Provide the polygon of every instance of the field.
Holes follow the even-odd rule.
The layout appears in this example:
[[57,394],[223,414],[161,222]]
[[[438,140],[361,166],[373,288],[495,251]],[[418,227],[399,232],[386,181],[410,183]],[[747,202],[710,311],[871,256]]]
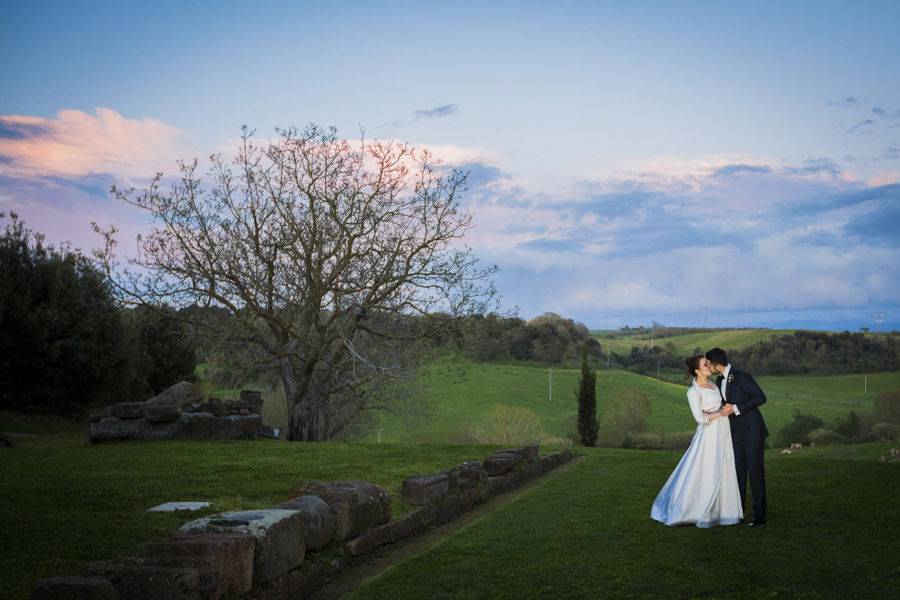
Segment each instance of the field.
[[[678,453],[590,449],[577,465],[414,555],[363,582],[348,596],[353,600],[390,598],[475,600],[484,598],[501,599],[688,598],[896,598],[900,593],[900,571],[894,550],[900,529],[900,510],[895,500],[900,488],[900,463],[825,460],[797,455],[782,458],[770,450],[767,459],[770,513],[768,526],[753,529],[742,525],[709,529],[689,527],[668,528],[649,519],[650,504],[679,457]],[[864,454],[885,453],[887,449],[873,443]]]
[[[649,506],[680,454],[676,452],[577,448],[584,457],[576,465],[361,586],[353,598],[480,598],[717,596],[790,598],[816,596],[817,586],[828,585],[837,597],[889,598],[896,590],[900,573],[893,552],[900,521],[895,497],[900,488],[900,463],[879,461],[892,445],[874,443],[811,449],[788,457],[771,450],[767,456],[771,514],[766,531],[756,532],[740,526],[710,530],[666,528],[648,520]],[[408,475],[438,471],[465,460],[480,460],[496,446],[351,443],[295,444],[275,441],[135,442],[89,445],[82,436],[13,434],[17,447],[3,450],[0,466],[0,513],[4,536],[0,574],[0,599],[26,598],[38,578],[78,574],[87,562],[137,554],[146,541],[167,539],[187,520],[215,511],[265,507],[281,501],[290,487],[302,480],[362,479],[382,485],[393,495],[395,515],[410,509],[398,499],[400,482]],[[209,500],[214,507],[193,513],[154,513],[145,509],[171,500]],[[730,564],[726,578],[715,572],[739,548],[737,565]],[[754,570],[767,574],[760,582],[752,580]]]
[[[382,441],[410,443],[421,442],[464,443],[471,440],[470,427],[485,426],[487,412],[496,404],[527,407],[539,414],[548,437],[569,437],[574,430],[577,411],[575,392],[580,372],[572,369],[552,369],[552,398],[551,397],[551,371],[547,368],[474,362],[458,355],[446,355],[432,362],[425,380],[425,396],[433,411],[430,419],[414,419],[393,415],[383,415],[380,424]],[[762,409],[769,428],[773,434],[791,420],[795,410],[809,411],[829,423],[851,410],[862,412],[870,411],[874,396],[887,389],[900,388],[900,372],[865,375],[849,375],[826,377],[760,377],[759,382],[770,400]],[[652,401],[652,412],[648,430],[665,433],[693,430],[696,426],[685,403],[686,384],[676,384],[628,372],[599,368],[598,373],[598,410],[619,391],[626,388],[640,388]],[[368,438],[376,439],[377,431]]]
[[629,354],[632,346],[636,346],[667,345],[671,343],[674,347],[674,353],[678,356],[690,356],[698,346],[704,350],[715,347],[726,349],[740,349],[762,341],[768,341],[772,336],[792,335],[796,330],[749,329],[747,330],[730,330],[693,333],[684,335],[667,337],[650,340],[647,334],[618,337],[612,339],[604,337],[605,332],[599,331],[591,332],[600,343],[604,352],[608,349],[617,354]]

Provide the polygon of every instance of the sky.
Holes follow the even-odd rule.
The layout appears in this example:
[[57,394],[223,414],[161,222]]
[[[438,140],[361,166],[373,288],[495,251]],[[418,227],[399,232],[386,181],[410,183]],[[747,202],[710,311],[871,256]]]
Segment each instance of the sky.
[[269,138],[277,126],[334,125],[343,137],[406,141],[469,173],[469,189],[460,199],[477,224],[464,240],[484,262],[501,268],[495,280],[505,306],[527,319],[551,311],[598,329],[645,325],[888,330],[900,328],[900,41],[900,3],[893,0],[740,2],[713,1],[395,2],[90,1],[0,0],[0,212],[14,212],[53,243],[67,241],[87,252],[101,243],[90,222],[118,227],[126,239],[146,226],[140,214],[108,193],[111,185],[142,187],[155,172],[175,173],[177,160],[233,151],[243,123]]

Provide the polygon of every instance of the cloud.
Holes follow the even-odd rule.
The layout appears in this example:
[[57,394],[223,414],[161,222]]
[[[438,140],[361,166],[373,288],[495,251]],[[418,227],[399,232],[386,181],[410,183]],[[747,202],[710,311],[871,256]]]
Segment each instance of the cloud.
[[850,127],[847,131],[848,134],[853,134],[859,132],[859,130],[873,124],[875,122],[871,119],[865,119]]
[[179,144],[182,133],[179,129],[155,119],[128,119],[112,109],[98,107],[93,115],[77,110],[65,110],[58,112],[55,118],[47,118],[0,114],[0,173],[22,177],[49,176],[76,177],[94,173],[114,173],[125,178],[144,178],[161,169],[170,171],[184,150]]
[[449,104],[441,106],[428,110],[418,110],[414,111],[415,120],[440,118],[458,114],[459,110],[458,106],[455,104]]
[[838,100],[826,102],[830,106],[846,107],[855,106],[867,102],[866,100],[861,100],[851,96]]

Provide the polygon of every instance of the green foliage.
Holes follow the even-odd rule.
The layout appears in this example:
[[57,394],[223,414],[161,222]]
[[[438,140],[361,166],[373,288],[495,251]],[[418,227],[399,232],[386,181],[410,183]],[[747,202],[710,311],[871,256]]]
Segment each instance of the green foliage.
[[900,424],[900,389],[890,389],[879,394],[875,397],[874,404],[874,411],[876,420],[880,422],[884,422]]
[[664,438],[664,448],[668,450],[679,450],[683,451],[688,448],[696,432],[694,431],[685,431],[683,432],[677,432],[666,434]]
[[892,441],[900,439],[900,425],[893,423],[876,423],[872,429],[872,433],[879,439]]
[[629,434],[625,439],[623,447],[640,450],[661,450],[664,446],[663,438],[659,434],[648,432]]
[[133,384],[137,388],[133,397],[137,400],[157,394],[175,383],[193,378],[197,362],[196,343],[191,333],[175,311],[168,307],[159,307],[139,306],[133,309],[124,311],[125,324],[131,337],[130,343],[131,353],[130,359],[134,373]]
[[782,428],[778,433],[776,437],[776,444],[779,446],[788,446],[792,443],[801,443],[807,446],[810,442],[809,434],[814,431],[824,426],[824,421],[820,418],[812,414],[799,411],[795,411],[793,420]]
[[831,430],[845,438],[853,439],[859,436],[861,432],[861,428],[862,424],[859,416],[856,412],[851,410],[846,416],[837,419],[830,428]]
[[582,356],[581,375],[577,394],[578,408],[578,430],[582,445],[587,446],[594,446],[596,442],[599,428],[597,417],[596,380],[596,372],[589,367],[587,353],[585,349]]
[[639,433],[644,431],[652,410],[650,399],[643,391],[633,388],[627,388],[618,392],[604,407],[603,420],[613,426],[618,433],[624,437]]
[[526,322],[518,318],[505,318],[492,313],[487,315],[477,315],[459,320],[459,330],[455,337],[442,341],[444,346],[458,348],[467,356],[480,361],[506,360],[533,361],[549,364],[572,364],[577,360],[581,348],[591,357],[600,358],[600,345],[584,325],[550,312]]
[[821,445],[838,444],[846,443],[846,437],[834,431],[821,427],[812,431],[808,434],[808,438],[811,444]]
[[[45,245],[43,236],[30,230],[13,213],[0,236],[0,380],[0,409],[66,414],[78,412],[91,403],[112,402],[124,387],[129,373],[123,324],[103,275],[89,259],[67,247],[57,248]],[[6,215],[0,213],[0,219],[6,220]]]

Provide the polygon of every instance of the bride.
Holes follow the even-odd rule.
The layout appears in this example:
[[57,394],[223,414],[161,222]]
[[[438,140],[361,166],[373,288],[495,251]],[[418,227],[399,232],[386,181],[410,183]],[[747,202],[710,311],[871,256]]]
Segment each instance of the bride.
[[722,419],[720,411],[705,415],[704,411],[717,411],[721,405],[721,397],[718,388],[706,380],[713,372],[702,355],[697,355],[684,360],[687,368],[686,378],[693,378],[693,383],[687,393],[690,408],[698,426],[689,447],[659,493],[652,506],[651,518],[669,526],[691,524],[701,527],[737,524],[743,519],[743,512],[738,486],[731,435],[728,419]]

